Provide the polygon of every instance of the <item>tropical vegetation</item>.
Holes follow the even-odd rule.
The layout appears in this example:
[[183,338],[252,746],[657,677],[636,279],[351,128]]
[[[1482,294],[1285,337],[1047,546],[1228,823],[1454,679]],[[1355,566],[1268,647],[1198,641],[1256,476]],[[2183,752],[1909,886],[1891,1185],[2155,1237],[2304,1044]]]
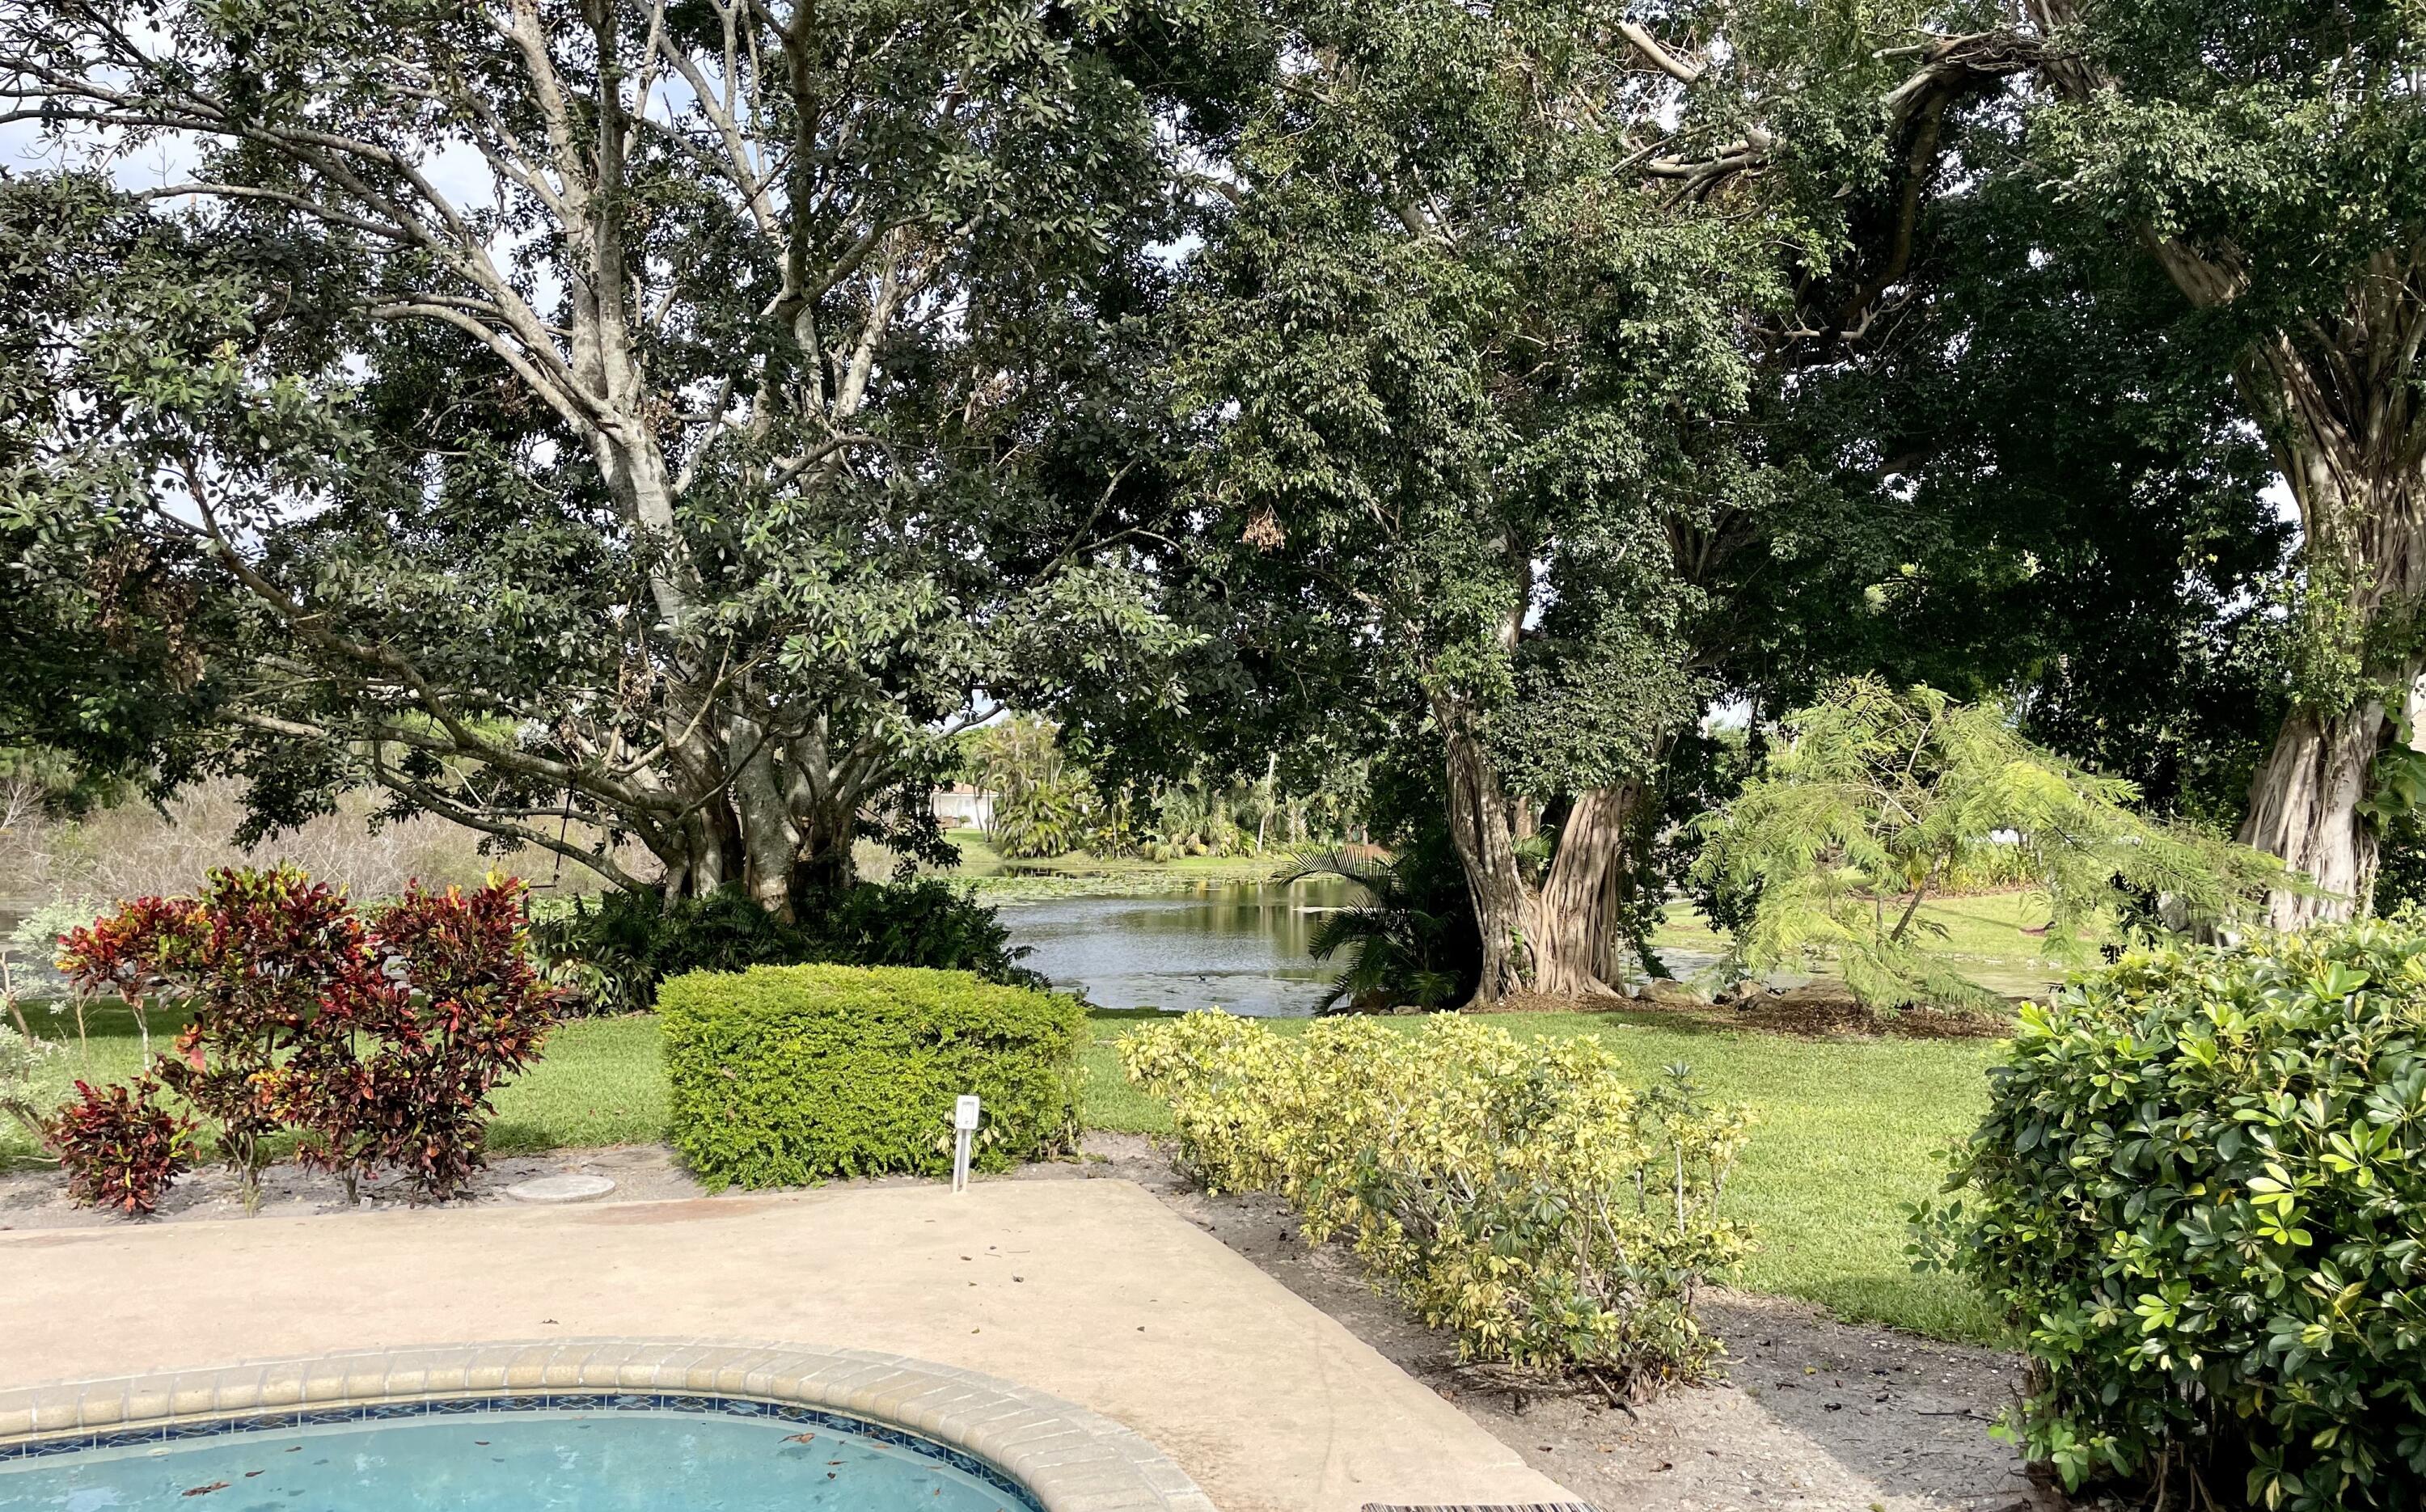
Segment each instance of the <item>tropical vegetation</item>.
[[1314,877],[1337,877],[1352,887],[1356,901],[1325,913],[1307,942],[1308,955],[1325,962],[1345,952],[1348,958],[1338,978],[1314,1009],[1319,1014],[1341,1008],[1370,1011],[1407,1006],[1431,1010],[1450,1005],[1470,987],[1481,952],[1463,903],[1462,879],[1440,848],[1383,856],[1367,848],[1298,851],[1279,879],[1284,885]]
[[2043,951],[2059,967],[2081,965],[2125,910],[2138,905],[2141,928],[2162,929],[2159,909],[2178,927],[2219,928],[2249,922],[2282,880],[2280,863],[2188,827],[2149,821],[2128,806],[2138,794],[2128,780],[2092,773],[2023,739],[2000,705],[1962,705],[1925,686],[1902,694],[1864,679],[1835,687],[1820,702],[1788,714],[1766,760],[1724,810],[1703,817],[1697,874],[1735,925],[1735,965],[1745,971],[1834,967],[1857,996],[1879,1003],[1965,1003],[1988,996],[1937,958],[1930,937],[1944,931],[1919,911],[1931,896],[1986,887],[2013,891],[2044,910]]
[[[274,1155],[452,1193],[517,1106],[527,1143],[669,1127],[653,1020],[576,1023],[519,1080],[561,994],[627,1009],[698,971],[950,967],[991,1003],[1025,980],[1001,919],[951,883],[933,788],[971,777],[994,792],[993,852],[1175,868],[1240,855],[1347,877],[1357,900],[1320,927],[1350,1007],[1615,1004],[1700,925],[1722,929],[1729,973],[1835,973],[1879,1006],[1980,998],[1958,931],[1980,888],[2030,913],[2046,970],[2090,969],[2021,1034],[1962,1167],[1982,1215],[1961,1263],[2043,1357],[2021,1428],[2060,1467],[2297,1506],[2402,1500],[2419,1436],[2401,1387],[2402,1177],[2411,925],[2323,929],[2426,893],[2426,121],[2418,7],[2364,0],[1683,0],[1627,9],[1587,0],[449,0],[278,6],[95,0],[0,8],[0,883],[25,925],[0,959],[0,1106],[36,1127],[86,1198],[145,1212],[196,1157],[230,1159],[248,1192]],[[1165,1103],[1107,1083],[1080,1105],[1179,1126],[1208,1175],[1274,1183],[1487,1359],[1586,1359],[1628,1389],[1698,1370],[1689,1295],[1736,1247],[1707,1209],[1734,1135],[1609,1058],[1690,1021],[1714,1064],[1758,1058],[1685,1006],[1678,1020],[1540,1021],[1548,1049],[1402,1024],[1156,1031]],[[1969,1115],[1984,1048],[1894,1045],[1863,1064],[1929,1090],[1926,1117],[1831,1102],[1883,1159]],[[1698,1171],[1642,1279],[1566,1224],[1664,1150]],[[1380,1135],[1349,1049],[1413,1101],[1469,1097],[1523,1159]],[[1859,1286],[1755,1139],[1730,1187],[1851,1298]],[[15,991],[65,932],[76,1042]],[[1878,1190],[1803,1168],[1872,1261]],[[349,835],[350,899],[279,865]],[[1217,1155],[1253,1085],[1297,1113]],[[557,883],[536,925],[496,860]],[[1519,1060],[1544,1079],[1540,1107],[1505,1097]],[[192,819],[137,862],[126,831]]]
[[2426,931],[2406,916],[2257,940],[2244,945],[2138,951],[2021,1015],[2008,1061],[1992,1073],[1989,1112],[1960,1151],[1945,1204],[1926,1211],[1927,1256],[1974,1281],[2021,1335],[2036,1367],[2015,1422],[2031,1457],[2053,1464],[2069,1487],[2119,1477],[2205,1500],[2302,1511],[2410,1504],[2426,1471],[2426,1412],[2415,1363],[2426,1291],[2419,1279],[2419,1203],[2426,1198],[2426,1060],[2418,1031],[2426,1007]]
[[[19,123],[56,150],[0,193],[9,396],[0,443],[12,575],[0,740],[62,810],[232,779],[252,842],[373,793],[381,822],[430,816],[676,901],[734,887],[788,924],[854,881],[854,844],[947,862],[925,794],[1007,705],[1034,712],[1087,767],[1012,784],[1000,847],[1210,854],[1270,833],[1274,794],[1386,763],[1428,791],[1316,827],[1405,845],[1438,826],[1459,856],[1481,948],[1472,996],[1597,994],[1643,971],[1646,923],[1695,863],[1675,827],[1726,794],[1703,716],[1739,700],[1758,731],[1846,674],[2001,704],[2028,738],[2290,863],[2266,908],[2274,924],[2365,909],[2386,840],[2409,844],[2405,499],[2419,484],[2410,373],[2420,222],[2405,14],[2034,0],[1950,16],[1899,3],[1842,15],[1706,0],[1631,19],[1569,0],[1491,7],[1266,0],[1016,12],[899,3],[739,8],[533,1],[468,29],[411,3],[323,17],[115,4],[12,13],[0,36]],[[192,171],[154,185],[115,171],[133,153],[175,145]],[[2301,513],[2294,530],[2265,501],[2278,475]]]
[[[82,1197],[148,1213],[180,1168],[195,1121],[177,1107],[204,1118],[249,1210],[257,1206],[273,1137],[290,1134],[304,1165],[338,1175],[352,1198],[363,1177],[390,1172],[407,1190],[442,1198],[461,1192],[480,1167],[493,1092],[534,1059],[554,1018],[556,995],[530,960],[520,884],[500,878],[472,893],[413,890],[364,918],[338,893],[293,869],[216,871],[193,896],[137,898],[60,941],[61,966],[81,994],[116,993],[136,1018],[145,1063],[131,1084],[96,1089],[85,1084],[43,1131]],[[150,1016],[174,1030],[171,1054],[151,1054]]]
[[1123,1068],[1139,1086],[1170,1101],[1179,1159],[1212,1191],[1276,1190],[1296,1208],[1308,1244],[1346,1234],[1366,1269],[1428,1323],[1451,1329],[1463,1359],[1522,1369],[1576,1371],[1631,1399],[1706,1378],[1720,1351],[1694,1316],[1695,1293],[1740,1260],[1750,1235],[1721,1205],[1749,1122],[1740,1110],[1706,1105],[1681,1067],[1649,1088],[1629,1087],[1617,1059],[1593,1038],[1528,1042],[1480,1021],[1439,1015],[1415,1036],[1399,1035],[1368,1021],[1329,1021],[1295,1037],[1277,1036],[1254,1020],[1202,1012],[1140,1030],[1122,1044]]

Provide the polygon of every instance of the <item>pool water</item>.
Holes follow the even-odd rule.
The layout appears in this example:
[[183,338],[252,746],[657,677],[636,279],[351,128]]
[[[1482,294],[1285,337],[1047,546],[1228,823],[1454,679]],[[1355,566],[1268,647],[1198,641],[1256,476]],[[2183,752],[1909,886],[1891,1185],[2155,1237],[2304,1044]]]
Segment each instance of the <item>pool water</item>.
[[255,1432],[0,1462],[0,1509],[57,1509],[61,1512],[179,1508],[190,1512],[1022,1512],[1008,1494],[941,1462],[846,1432],[777,1421],[658,1410],[534,1411],[474,1413]]

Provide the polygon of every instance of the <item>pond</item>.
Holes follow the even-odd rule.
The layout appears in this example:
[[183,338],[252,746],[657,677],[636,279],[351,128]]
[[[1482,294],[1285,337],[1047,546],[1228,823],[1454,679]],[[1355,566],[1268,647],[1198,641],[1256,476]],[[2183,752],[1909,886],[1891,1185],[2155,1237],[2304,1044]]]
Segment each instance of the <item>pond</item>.
[[1345,961],[1316,962],[1306,945],[1323,914],[1351,902],[1348,883],[1317,879],[1284,887],[1266,883],[1202,883],[1192,891],[1127,896],[1077,896],[1001,904],[1000,915],[1013,944],[1033,947],[1023,964],[1045,974],[1058,987],[1083,990],[1092,1004],[1107,1008],[1157,1007],[1179,1010],[1217,1007],[1250,1016],[1305,1016],[1326,993]]
[[[1353,890],[1335,879],[1311,879],[1286,887],[1249,882],[1204,882],[1188,891],[1162,891],[1138,895],[1081,895],[997,905],[1013,944],[1034,947],[1023,964],[1042,972],[1059,987],[1081,989],[1096,1006],[1192,1009],[1217,1006],[1254,1017],[1310,1015],[1345,962],[1318,963],[1307,952],[1307,941],[1324,912],[1350,903]],[[39,957],[12,960],[17,989],[32,997],[51,997],[60,986]],[[24,916],[0,903],[0,941]]]

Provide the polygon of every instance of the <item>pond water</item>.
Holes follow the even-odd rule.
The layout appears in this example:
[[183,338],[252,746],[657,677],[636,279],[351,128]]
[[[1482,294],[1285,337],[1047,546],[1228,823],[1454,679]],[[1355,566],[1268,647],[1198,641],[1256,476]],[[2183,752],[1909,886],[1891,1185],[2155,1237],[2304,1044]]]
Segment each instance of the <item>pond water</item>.
[[1306,943],[1324,912],[1349,904],[1352,892],[1346,883],[1317,879],[1284,887],[1254,883],[1204,883],[1192,891],[1129,896],[1078,896],[1000,905],[1000,915],[1013,944],[1034,947],[1023,964],[1045,974],[1056,986],[1082,990],[1092,1004],[1107,1008],[1157,1007],[1179,1010],[1217,1007],[1250,1016],[1310,1015],[1345,962],[1316,962]]
[[[1034,947],[1023,964],[1043,973],[1058,986],[1084,990],[1091,1002],[1104,1007],[1222,1008],[1256,1017],[1310,1015],[1345,962],[1317,963],[1306,951],[1307,941],[1324,911],[1350,903],[1352,889],[1337,880],[1311,879],[1286,888],[1264,883],[1201,882],[1193,890],[1133,895],[1079,895],[1030,902],[1002,901],[997,905],[1013,944]],[[37,998],[54,996],[60,986],[44,963],[22,957],[12,962],[19,992]],[[0,903],[0,941],[23,917]]]

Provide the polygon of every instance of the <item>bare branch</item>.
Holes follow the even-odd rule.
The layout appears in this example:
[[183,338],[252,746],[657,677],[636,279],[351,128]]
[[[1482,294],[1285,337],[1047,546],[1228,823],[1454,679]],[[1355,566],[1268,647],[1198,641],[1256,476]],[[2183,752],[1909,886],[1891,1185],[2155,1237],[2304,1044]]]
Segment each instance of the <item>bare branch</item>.
[[1706,65],[1698,60],[1687,61],[1671,53],[1637,23],[1624,22],[1618,24],[1618,33],[1658,70],[1681,83],[1690,85],[1697,81],[1706,72]]
[[374,779],[423,809],[472,829],[553,852],[591,869],[617,888],[639,892],[645,885],[603,852],[577,845],[537,828],[493,816],[493,812],[473,809],[389,767],[375,743],[369,752]]

